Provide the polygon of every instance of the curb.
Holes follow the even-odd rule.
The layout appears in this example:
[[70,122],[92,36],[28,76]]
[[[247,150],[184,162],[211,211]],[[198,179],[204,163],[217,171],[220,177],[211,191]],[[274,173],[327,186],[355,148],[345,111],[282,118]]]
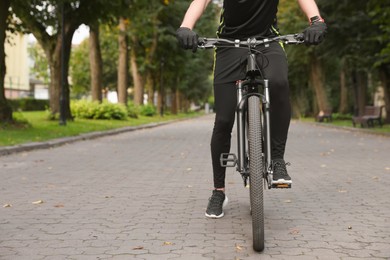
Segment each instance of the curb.
[[368,129],[361,128],[357,128],[345,126],[341,126],[333,125],[325,123],[311,122],[306,122],[298,120],[296,121],[299,122],[309,124],[316,126],[330,128],[337,129],[345,131],[352,132],[369,135],[373,135],[386,137],[390,137],[390,133],[378,132],[372,131]]
[[[179,119],[158,123],[152,123],[144,125],[138,126],[131,126],[125,127],[104,131],[99,131],[82,134],[75,136],[54,139],[42,142],[33,142],[12,146],[0,147],[0,156],[10,155],[11,154],[24,152],[41,149],[46,149],[61,146],[67,144],[73,143],[79,141],[90,140],[106,136],[114,135],[126,132],[152,128],[160,126],[187,119]],[[307,122],[296,120],[298,122],[310,124],[321,127],[333,128],[336,129],[364,134],[382,136],[386,137],[390,137],[390,133],[381,133],[359,128],[355,128],[342,126],[337,126],[328,124],[313,122]]]
[[147,129],[156,127],[172,123],[178,121],[176,120],[169,121],[158,123],[153,123],[137,126],[131,126],[125,127],[104,131],[99,131],[81,134],[76,136],[67,137],[55,139],[50,140],[42,142],[33,142],[12,146],[0,147],[0,156],[10,155],[11,154],[24,152],[41,149],[46,149],[61,146],[67,144],[73,143],[79,141],[95,139],[100,137],[119,134],[121,133],[134,131],[137,130]]

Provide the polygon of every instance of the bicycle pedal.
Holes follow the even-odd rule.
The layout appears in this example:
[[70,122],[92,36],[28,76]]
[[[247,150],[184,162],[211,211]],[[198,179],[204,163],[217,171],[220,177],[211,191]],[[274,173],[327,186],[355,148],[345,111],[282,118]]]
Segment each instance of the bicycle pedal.
[[292,184],[291,182],[272,182],[271,184],[271,188],[282,189],[286,189],[291,188]]
[[235,167],[237,164],[237,158],[235,154],[229,153],[222,153],[220,157],[220,163],[221,167]]

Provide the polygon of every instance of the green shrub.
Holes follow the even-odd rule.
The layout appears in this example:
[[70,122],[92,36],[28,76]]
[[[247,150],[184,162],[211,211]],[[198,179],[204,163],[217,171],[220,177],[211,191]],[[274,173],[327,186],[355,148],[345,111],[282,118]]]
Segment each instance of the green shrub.
[[351,114],[347,114],[333,113],[332,115],[332,119],[335,120],[352,120],[352,116]]
[[153,105],[149,104],[145,105],[144,105],[140,107],[140,114],[144,116],[148,116],[151,117],[156,115],[157,114],[157,110],[156,109]]
[[127,117],[127,110],[125,106],[121,104],[116,104],[110,103],[105,101],[105,102],[100,103],[96,101],[78,100],[80,101],[71,101],[71,109],[72,115],[77,118],[94,119],[110,119],[125,120]]
[[94,117],[95,112],[99,103],[97,102],[93,102],[85,100],[80,100],[76,101],[71,101],[71,112],[74,117],[78,118],[93,119]]
[[43,100],[31,98],[23,98],[19,99],[10,99],[8,100],[14,112],[19,110],[24,111],[42,111],[46,110],[49,106],[49,100]]
[[129,101],[127,105],[128,116],[131,118],[138,118],[139,112],[140,114],[139,110],[139,107],[136,105],[131,101]]

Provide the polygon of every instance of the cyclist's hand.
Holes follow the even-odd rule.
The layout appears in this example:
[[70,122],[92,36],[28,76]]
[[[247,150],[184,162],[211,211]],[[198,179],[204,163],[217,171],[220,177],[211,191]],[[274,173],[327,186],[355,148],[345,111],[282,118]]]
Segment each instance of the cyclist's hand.
[[323,21],[314,21],[309,27],[305,29],[303,33],[304,35],[304,40],[306,44],[311,44],[316,45],[320,43],[321,43],[324,38],[327,31],[327,26],[325,22]]
[[196,52],[198,45],[198,36],[195,32],[188,28],[184,27],[180,27],[176,32],[176,36],[181,47],[185,49],[192,49],[193,52]]

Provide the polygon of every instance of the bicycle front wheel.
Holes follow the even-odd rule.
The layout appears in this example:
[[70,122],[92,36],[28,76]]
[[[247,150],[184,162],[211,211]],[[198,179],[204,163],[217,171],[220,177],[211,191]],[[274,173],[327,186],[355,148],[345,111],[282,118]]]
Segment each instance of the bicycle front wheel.
[[250,192],[250,200],[252,216],[253,244],[254,250],[259,252],[264,250],[264,216],[263,193],[263,169],[262,146],[262,133],[261,120],[260,101],[257,96],[251,96],[248,100],[248,135],[249,157],[249,170]]

